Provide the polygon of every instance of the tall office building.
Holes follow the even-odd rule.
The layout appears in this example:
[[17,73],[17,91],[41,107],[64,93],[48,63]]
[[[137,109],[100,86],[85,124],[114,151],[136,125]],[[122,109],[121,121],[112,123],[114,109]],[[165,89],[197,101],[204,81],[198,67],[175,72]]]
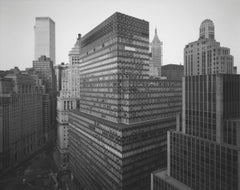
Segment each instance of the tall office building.
[[45,56],[41,56],[36,60],[33,61],[33,68],[39,76],[43,81],[45,83],[47,92],[51,92],[56,91],[56,77],[55,72],[53,66],[53,61],[51,61],[51,59]]
[[[175,131],[168,131],[168,165],[167,170],[163,170],[157,171],[152,174],[152,189],[157,190],[184,190],[188,189],[199,190],[240,190],[240,75],[232,74],[232,70],[230,67],[227,74],[213,74],[210,69],[200,74],[196,73],[189,73],[187,71],[183,81],[183,108],[182,127]],[[200,34],[200,43],[202,39],[208,44],[214,39],[213,24],[208,19],[205,31],[202,26],[206,21],[201,25]],[[214,54],[215,43],[208,47],[209,55]],[[215,59],[207,59],[207,65],[212,66]],[[196,59],[192,64],[192,68],[199,64]],[[185,68],[189,66],[188,61],[185,59]]]
[[234,72],[233,63],[233,57],[230,53],[230,49],[225,47],[221,47],[219,42],[215,41],[215,35],[214,24],[211,20],[207,19],[201,23],[199,35],[199,40],[192,42],[185,46],[184,53],[184,58],[185,68],[184,75],[201,75],[203,74],[232,73]]
[[9,168],[12,168],[20,163],[24,161],[34,154],[38,150],[43,147],[44,143],[43,122],[42,123],[43,115],[43,97],[44,91],[37,78],[35,78],[28,74],[24,74],[17,69],[6,72],[7,74],[0,76],[0,172],[4,171]]
[[68,168],[69,158],[69,138],[68,140],[69,135],[68,130],[69,132],[68,118],[69,110],[75,109],[79,107],[80,85],[80,72],[79,68],[80,60],[80,45],[81,35],[79,34],[76,42],[74,46],[69,53],[69,63],[62,71],[62,79],[61,83],[62,85],[61,89],[60,94],[57,98],[57,123],[58,121],[57,129],[58,133],[57,134],[57,146],[58,154],[57,163],[59,168],[66,169]]
[[80,109],[71,111],[69,115],[69,138],[70,168],[74,177],[81,185],[85,189],[108,189],[123,190],[150,189],[150,173],[155,169],[161,167],[166,167],[166,138],[167,130],[176,128],[176,113],[180,112],[181,108],[181,82],[155,79],[149,79],[149,22],[119,13],[115,13],[84,36],[81,40],[80,69]]
[[150,68],[149,70],[150,76],[161,78],[161,73],[162,57],[162,44],[163,44],[159,39],[157,33],[157,29],[155,29],[155,35],[151,44],[150,45],[151,52],[150,63]]
[[51,18],[47,17],[36,17],[36,22],[34,27],[35,41],[35,51],[34,60],[38,60],[41,56],[45,56],[51,59],[51,62],[52,60],[54,65],[55,63],[55,24],[53,20]]
[[44,118],[45,123],[44,127],[45,131],[45,136],[47,141],[53,141],[56,137],[55,129],[56,121],[56,97],[57,93],[56,88],[56,77],[53,66],[53,61],[49,58],[45,56],[40,56],[37,60],[33,61],[33,69],[42,81],[43,83],[46,87],[46,93],[44,97],[44,109],[45,107]]

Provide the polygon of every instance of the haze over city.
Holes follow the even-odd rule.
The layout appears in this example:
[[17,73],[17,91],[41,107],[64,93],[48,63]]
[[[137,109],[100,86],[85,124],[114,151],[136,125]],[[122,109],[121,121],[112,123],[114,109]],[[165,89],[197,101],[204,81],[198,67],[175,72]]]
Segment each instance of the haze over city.
[[240,92],[240,17],[238,0],[150,0],[146,1],[136,0],[87,0],[0,0],[0,190],[30,190],[35,189],[50,190],[222,190],[240,190]]
[[159,38],[163,43],[163,65],[172,63],[176,64],[183,63],[183,49],[187,43],[198,39],[198,35],[200,23],[205,19],[209,19],[213,20],[215,27],[216,40],[220,42],[222,46],[229,47],[234,58],[234,64],[240,68],[240,56],[239,52],[240,48],[240,14],[239,10],[240,4],[240,0],[174,0],[123,0],[119,1],[115,0],[104,0],[100,1],[94,0],[90,0],[86,1],[82,0],[70,0],[66,1],[62,0],[54,0],[50,1],[46,0],[39,1],[35,0],[0,0],[0,69],[9,69],[17,66],[21,69],[32,66],[32,62],[34,58],[34,29],[35,17],[42,16],[46,16],[50,17],[55,21],[56,27],[56,64],[63,62],[69,63],[68,53],[76,39],[78,33],[84,35],[102,21],[117,11],[143,19],[150,23],[150,42],[154,35],[154,29],[157,28]]

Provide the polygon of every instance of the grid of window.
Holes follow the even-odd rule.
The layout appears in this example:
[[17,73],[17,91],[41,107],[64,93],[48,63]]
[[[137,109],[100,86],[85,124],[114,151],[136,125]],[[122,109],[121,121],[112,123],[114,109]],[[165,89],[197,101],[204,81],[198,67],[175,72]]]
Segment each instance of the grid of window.
[[240,84],[240,75],[223,75],[223,107],[224,105],[223,114],[223,118],[226,119],[239,118],[240,116]]
[[170,168],[171,176],[183,183],[196,190],[203,190],[201,189],[210,190],[216,190],[220,189],[225,190],[238,190],[238,150],[230,148],[226,146],[222,146],[212,141],[204,140],[200,138],[194,137],[177,132],[171,132],[171,142],[170,146],[171,154],[171,164]]
[[216,127],[217,123],[216,119],[216,109],[217,105],[216,98],[217,94],[216,85],[217,85],[216,81],[217,75],[200,75],[198,76],[191,76],[185,77],[185,105],[186,105],[184,110],[186,117],[185,119],[186,133],[195,136],[211,140],[216,140]]
[[[80,110],[85,113],[118,123],[135,123],[143,121],[174,116],[180,110],[181,102],[181,82],[160,81],[147,79],[149,58],[148,49],[149,44],[148,39],[148,33],[147,22],[138,20],[131,17],[126,17],[123,15],[116,14],[116,18],[112,18],[115,22],[112,23],[111,19],[105,21],[84,37],[82,39],[83,47],[81,51],[80,78],[80,87],[81,91],[80,98],[81,99]],[[87,42],[92,35],[96,36],[100,35],[93,43]],[[112,28],[112,24],[117,29],[106,30],[103,28]],[[101,35],[102,31],[106,32],[104,36]],[[164,95],[166,100],[162,102]],[[128,30],[128,35],[125,35]]]
[[42,124],[43,112],[43,94],[40,88],[37,84],[35,80],[32,76],[25,74],[10,74],[4,77],[0,82],[2,87],[5,88],[5,78],[10,82],[10,86],[7,93],[0,93],[0,109],[2,133],[0,138],[3,144],[2,149],[0,163],[0,170],[13,167],[27,159],[32,155],[44,145],[43,122]]
[[235,120],[234,119],[232,120],[228,120],[224,121],[223,130],[223,142],[228,144],[236,146],[238,145],[237,143],[237,139],[239,132],[240,121],[239,119]]
[[[217,132],[223,134],[225,142],[233,143],[232,141],[236,142],[236,132],[234,137],[234,133],[230,132],[236,130],[234,128],[227,125],[227,119],[238,118],[240,115],[240,90],[239,86],[240,82],[240,77],[237,75],[220,75],[209,75],[189,76],[185,77],[185,83],[184,87],[185,95],[185,107],[183,111],[185,114],[185,121],[186,133],[191,135],[196,136],[207,139],[216,141]],[[219,126],[222,121],[220,118],[224,119],[223,127]],[[228,140],[226,135],[230,135],[232,138]]]
[[179,190],[179,188],[174,187],[172,184],[168,183],[164,180],[163,180],[160,178],[154,175],[153,176],[153,189],[151,190]]
[[56,81],[54,73],[53,64],[50,58],[44,57],[46,56],[41,56],[38,60],[34,61],[33,62],[33,68],[41,79],[43,80],[43,84],[46,85],[46,90],[49,92],[55,90],[56,90],[55,81],[56,83]]
[[[83,162],[90,161],[92,162],[90,167],[95,167],[93,176],[96,175],[100,175],[100,173],[105,173],[104,178],[114,180],[111,185],[114,185],[114,190],[122,184],[126,184],[126,188],[133,189],[134,185],[136,189],[136,182],[141,179],[144,180],[143,186],[148,188],[150,185],[150,180],[149,178],[151,171],[159,167],[166,167],[167,160],[166,134],[169,129],[174,129],[176,124],[175,118],[171,118],[161,121],[143,123],[140,125],[133,125],[129,126],[120,124],[118,126],[112,122],[108,122],[93,116],[84,114],[77,111],[70,112],[70,153],[76,157],[76,151],[82,156],[78,162]],[[82,176],[89,171],[85,167],[86,163],[82,167]],[[73,171],[77,170],[75,166],[71,165]],[[72,156],[70,158],[74,163]],[[72,150],[74,146],[76,150]],[[101,179],[98,183],[101,184]]]

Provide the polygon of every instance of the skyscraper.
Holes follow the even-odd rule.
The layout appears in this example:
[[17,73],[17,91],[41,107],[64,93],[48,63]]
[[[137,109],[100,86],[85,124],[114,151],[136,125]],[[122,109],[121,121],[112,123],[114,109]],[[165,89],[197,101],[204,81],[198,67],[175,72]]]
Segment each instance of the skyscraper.
[[151,76],[160,78],[161,76],[162,57],[162,44],[163,44],[159,39],[157,33],[157,29],[155,29],[155,35],[151,44],[150,45],[151,50],[150,65],[149,63],[150,67],[149,71],[150,75]]
[[52,60],[54,65],[55,63],[55,24],[53,20],[51,18],[47,17],[36,17],[36,22],[34,27],[35,41],[35,51],[34,60],[38,60],[41,56],[45,56],[51,59],[51,62]]
[[55,23],[51,18],[47,17],[36,17],[36,23],[34,27],[35,41],[35,59],[33,62],[33,68],[39,76],[43,81],[44,85],[46,85],[46,94],[44,97],[44,120],[45,125],[44,127],[46,140],[53,142],[56,137],[55,129],[56,121],[56,101],[57,89],[56,76],[54,71],[55,57]]
[[80,109],[71,111],[69,115],[69,158],[70,168],[76,180],[86,189],[119,189],[123,190],[150,189],[150,174],[152,170],[161,167],[166,167],[166,136],[167,130],[176,128],[176,113],[180,112],[181,108],[181,82],[155,79],[149,79],[149,22],[122,14],[117,12],[107,19],[81,38],[80,71]]
[[56,78],[55,73],[53,67],[53,61],[49,58],[45,56],[40,56],[37,60],[33,61],[33,69],[42,81],[43,83],[46,87],[46,94],[44,98],[44,111],[45,109],[44,115],[44,119],[45,123],[44,127],[46,140],[54,141],[55,138],[52,137],[56,135],[55,133],[56,115],[56,93],[57,95],[56,88]]
[[58,157],[57,162],[59,167],[64,169],[68,168],[69,152],[69,138],[68,140],[69,135],[68,130],[69,132],[68,117],[69,111],[77,108],[79,103],[80,89],[80,68],[79,70],[80,64],[80,45],[81,35],[79,34],[76,42],[74,46],[69,53],[69,63],[62,72],[62,85],[61,89],[60,94],[57,98],[57,120],[58,124],[57,126],[58,130],[57,139],[57,143]]
[[219,42],[215,41],[215,35],[214,24],[211,20],[207,19],[201,23],[199,34],[199,40],[192,42],[185,46],[184,53],[185,75],[200,75],[205,74],[230,73],[234,73],[233,62],[233,57],[230,53],[230,49],[225,47],[221,47]]
[[[203,41],[210,46],[207,47],[207,57],[206,62],[208,69],[200,73],[186,71],[183,83],[183,98],[182,127],[178,131],[168,131],[168,165],[167,170],[163,170],[157,171],[152,174],[152,190],[168,190],[170,189],[179,190],[193,189],[196,190],[239,190],[240,186],[240,122],[240,75],[232,74],[232,67],[225,71],[229,74],[220,74],[221,72],[214,73],[210,70],[216,61],[214,51],[218,51],[219,47],[212,43],[214,38],[214,32],[213,23],[208,20],[201,24],[199,44]],[[199,63],[197,58],[190,65],[195,69]],[[189,65],[188,60],[185,60],[185,70]]]

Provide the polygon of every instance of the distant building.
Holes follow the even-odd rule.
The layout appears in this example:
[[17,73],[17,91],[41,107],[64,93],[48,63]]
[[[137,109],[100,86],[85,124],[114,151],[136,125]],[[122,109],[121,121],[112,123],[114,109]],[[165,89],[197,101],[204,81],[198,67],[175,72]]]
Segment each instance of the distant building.
[[69,112],[69,165],[75,181],[76,179],[84,189],[121,189],[125,190],[150,189],[150,174],[154,169],[166,167],[167,149],[166,144],[167,130],[176,128],[176,115],[181,109],[181,82],[155,79],[149,79],[149,22],[122,14],[117,12],[107,19],[81,38],[80,71],[80,108]]
[[163,44],[159,39],[157,33],[157,29],[155,29],[155,35],[151,44],[150,43],[151,55],[149,63],[150,66],[149,71],[149,75],[155,77],[161,78],[161,74],[162,56],[162,44]]
[[36,17],[35,26],[34,25],[35,47],[35,52],[34,59],[37,60],[42,56],[45,56],[50,58],[54,65],[55,63],[55,24],[53,20],[51,18],[47,17]]
[[23,74],[18,70],[7,71],[7,75],[1,76],[0,81],[0,171],[9,168],[13,167],[27,159],[37,151],[44,146],[44,142],[43,117],[43,97],[44,93],[42,87],[36,79],[31,76],[27,74]]
[[69,64],[64,67],[62,71],[61,84],[61,90],[59,95],[57,98],[57,123],[58,121],[57,130],[58,131],[57,138],[57,144],[58,156],[57,163],[59,168],[66,169],[68,168],[69,160],[69,138],[68,140],[69,135],[68,132],[69,128],[68,115],[70,110],[74,109],[79,108],[80,90],[80,72],[79,68],[80,60],[80,49],[79,44],[80,46],[81,35],[79,34],[76,42],[74,46],[69,53]]
[[69,68],[70,76],[69,74],[70,79],[68,83],[64,83],[67,84],[69,87],[70,97],[78,98],[79,100],[80,94],[80,65],[81,59],[80,61],[81,45],[81,34],[78,34],[78,37],[76,43],[75,43],[73,48],[69,51]]
[[182,78],[184,74],[184,66],[182,65],[173,64],[169,64],[167,65],[163,65],[161,68],[161,73],[162,71],[161,78],[166,77],[166,79],[171,80],[175,80],[182,81]]
[[50,58],[49,58],[45,56],[42,56],[37,59],[38,60],[33,61],[33,70],[36,71],[36,72],[43,81],[45,84],[47,88],[47,92],[51,92],[56,91],[56,78],[53,66],[53,63]]
[[237,74],[237,66],[234,66],[233,69],[233,74]]
[[191,75],[216,74],[221,73],[225,74],[229,74],[233,73],[233,57],[230,53],[230,48],[220,47],[220,43],[215,40],[214,35],[215,37],[214,28],[214,24],[211,20],[207,19],[201,23],[200,29],[199,40],[192,42],[185,46],[184,51],[184,62],[185,68],[184,66],[185,71],[184,72],[186,76]]
[[61,90],[62,84],[62,75],[64,68],[65,70],[66,64],[62,63],[58,65],[55,65],[54,67],[56,78],[56,89],[58,93],[59,94]]
[[[217,72],[211,72],[211,51],[213,57],[215,44],[208,47],[208,69],[201,73],[190,72],[186,71],[183,83],[183,97],[182,128],[177,127],[178,131],[168,131],[168,164],[167,169],[158,171],[152,173],[152,190],[207,190],[211,189],[228,190],[239,190],[240,188],[240,133],[240,75],[232,73],[232,66],[225,70],[226,74],[222,74],[221,71]],[[213,23],[208,20],[202,23],[200,31],[200,40],[205,40],[206,44],[210,44],[214,38]],[[197,60],[191,62],[193,66],[198,64]],[[189,66],[188,62],[185,62],[185,68]],[[228,63],[224,61],[223,65]],[[226,57],[233,57],[226,55]]]
[[[44,99],[45,105],[45,109],[46,113],[44,114],[44,118],[46,121],[45,132],[46,140],[49,141],[49,140],[53,141],[56,137],[55,131],[56,131],[55,124],[56,126],[56,97],[57,93],[56,88],[56,78],[53,66],[53,63],[50,58],[49,58],[45,56],[42,56],[38,58],[38,60],[33,61],[33,69],[42,81],[43,83],[46,87],[46,95]],[[49,126],[48,122],[49,123],[51,124]]]

